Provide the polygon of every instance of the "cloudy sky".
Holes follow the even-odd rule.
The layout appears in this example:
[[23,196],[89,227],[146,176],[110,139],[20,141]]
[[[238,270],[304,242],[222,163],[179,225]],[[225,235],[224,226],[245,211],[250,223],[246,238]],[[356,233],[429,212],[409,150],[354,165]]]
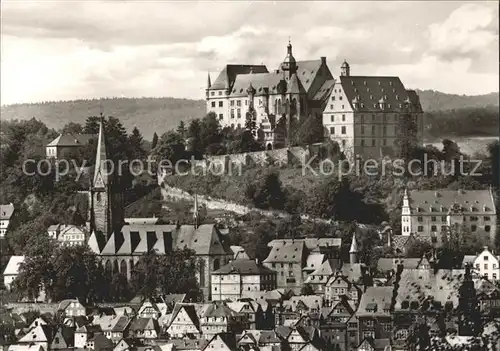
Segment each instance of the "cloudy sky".
[[317,59],[325,55],[335,77],[344,58],[349,61],[352,75],[399,75],[408,88],[432,89],[459,94],[481,94],[499,90],[498,2],[384,2],[380,1],[322,2],[196,2],[48,1],[1,1],[1,104],[24,102],[119,96],[133,97],[160,96],[203,98],[207,72],[211,72],[212,81],[225,63],[265,64],[273,70],[284,57],[289,36],[297,60]]

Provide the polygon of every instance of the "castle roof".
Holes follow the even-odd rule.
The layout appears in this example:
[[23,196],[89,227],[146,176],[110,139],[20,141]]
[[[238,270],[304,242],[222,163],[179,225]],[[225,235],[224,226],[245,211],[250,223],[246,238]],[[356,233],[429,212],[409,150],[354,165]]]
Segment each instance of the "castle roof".
[[[476,212],[494,215],[496,213],[494,201],[492,195],[491,190],[464,190],[416,190],[408,192],[409,197],[410,207],[420,213],[447,212],[452,208],[456,207],[466,213],[471,213]],[[417,211],[420,207],[421,211]]]
[[338,81],[347,97],[348,102],[351,103],[356,98],[358,102],[357,111],[362,112],[377,112],[381,111],[380,104],[381,99],[386,105],[384,111],[391,111],[402,112],[405,107],[405,100],[408,100],[414,109],[413,111],[421,112],[422,110],[419,103],[418,96],[414,91],[408,92],[398,77],[376,76],[340,76]]
[[[252,65],[234,64],[230,64],[225,66],[209,89],[209,90],[228,89],[233,86],[234,81],[238,75],[243,75],[251,73],[249,72],[258,73],[267,73],[268,71],[265,65]],[[245,90],[248,86],[247,84]]]
[[[248,95],[247,90],[250,84],[255,88],[255,96],[270,94],[279,94],[278,84],[285,78],[282,70],[276,70],[272,72],[268,72],[266,66],[238,65],[227,65],[213,84],[211,89],[217,89],[230,88],[230,97],[243,97]],[[287,93],[305,93],[309,94],[316,93],[316,91],[310,91],[314,81],[323,63],[322,59],[318,60],[300,61],[296,62],[297,68],[296,72],[287,83]],[[334,79],[328,70],[329,80]],[[220,80],[220,84],[216,83]],[[231,73],[226,73],[231,70]]]

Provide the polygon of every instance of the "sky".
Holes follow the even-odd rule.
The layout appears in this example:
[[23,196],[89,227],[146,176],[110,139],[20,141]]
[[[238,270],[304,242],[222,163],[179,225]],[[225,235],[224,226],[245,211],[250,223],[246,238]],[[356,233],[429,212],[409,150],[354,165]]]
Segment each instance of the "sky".
[[449,93],[475,95],[499,91],[499,51],[498,2],[420,2],[374,1],[326,2],[286,1],[264,2],[238,1],[229,2],[105,1],[1,1],[1,104],[108,97],[166,96],[199,99],[204,97],[208,71],[213,82],[224,65],[229,63],[266,64],[269,70],[276,69],[286,54],[286,46],[291,39],[296,60],[313,60],[325,55],[333,76],[339,76],[341,63],[345,59],[350,63],[351,75],[384,75],[399,76],[408,89],[431,89]]

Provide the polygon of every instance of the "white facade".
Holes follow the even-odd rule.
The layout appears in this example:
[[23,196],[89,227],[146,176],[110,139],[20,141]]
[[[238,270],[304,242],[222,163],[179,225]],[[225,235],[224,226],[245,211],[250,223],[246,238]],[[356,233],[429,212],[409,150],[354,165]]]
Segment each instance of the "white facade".
[[445,189],[443,190],[417,190],[404,193],[401,220],[401,234],[407,236],[411,234],[424,235],[428,235],[434,233],[440,233],[456,225],[479,235],[483,235],[486,239],[488,236],[492,245],[494,243],[496,234],[496,213],[495,204],[491,190],[451,190]]
[[478,272],[480,276],[484,277],[492,281],[498,280],[500,277],[500,269],[499,260],[486,246],[482,253],[477,256],[474,261],[473,265],[473,269]]
[[5,205],[0,205],[0,238],[4,238],[8,228],[10,221],[11,218],[14,211],[14,206],[12,203]]
[[423,113],[417,95],[412,91],[407,91],[402,84],[398,77],[352,76],[347,73],[336,80],[330,93],[323,112],[323,124],[332,140],[337,141],[342,151],[349,157],[357,155],[367,158],[378,158],[383,154],[390,154],[387,150],[396,150],[400,118],[404,113],[409,113],[417,125],[416,143],[423,144]]
[[11,286],[14,280],[15,280],[19,273],[19,267],[22,262],[24,262],[25,256],[11,256],[3,274],[4,278],[4,286],[5,286],[7,290],[11,290]]

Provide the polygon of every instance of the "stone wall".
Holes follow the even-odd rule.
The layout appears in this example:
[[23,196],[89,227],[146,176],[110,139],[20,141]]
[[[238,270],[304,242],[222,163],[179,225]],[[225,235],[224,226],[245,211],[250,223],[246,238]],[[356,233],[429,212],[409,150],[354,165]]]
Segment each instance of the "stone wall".
[[[197,195],[198,204],[204,205],[207,209],[229,211],[240,215],[244,215],[252,211],[254,211],[269,217],[287,217],[286,213],[278,211],[268,211],[250,207],[219,199],[215,199],[205,195]],[[184,200],[194,202],[194,196],[181,189],[169,186],[169,185],[165,183],[161,190],[164,200]]]
[[[199,173],[204,171],[213,170],[216,174],[220,174],[224,173],[229,174],[233,169],[233,172],[238,170],[241,165],[250,166],[253,164],[268,165],[286,165],[300,163],[307,160],[311,155],[309,148],[298,147],[285,148],[253,152],[226,155],[208,156],[202,160],[196,160],[191,162],[192,167]],[[161,180],[159,178],[159,184],[161,184]]]

